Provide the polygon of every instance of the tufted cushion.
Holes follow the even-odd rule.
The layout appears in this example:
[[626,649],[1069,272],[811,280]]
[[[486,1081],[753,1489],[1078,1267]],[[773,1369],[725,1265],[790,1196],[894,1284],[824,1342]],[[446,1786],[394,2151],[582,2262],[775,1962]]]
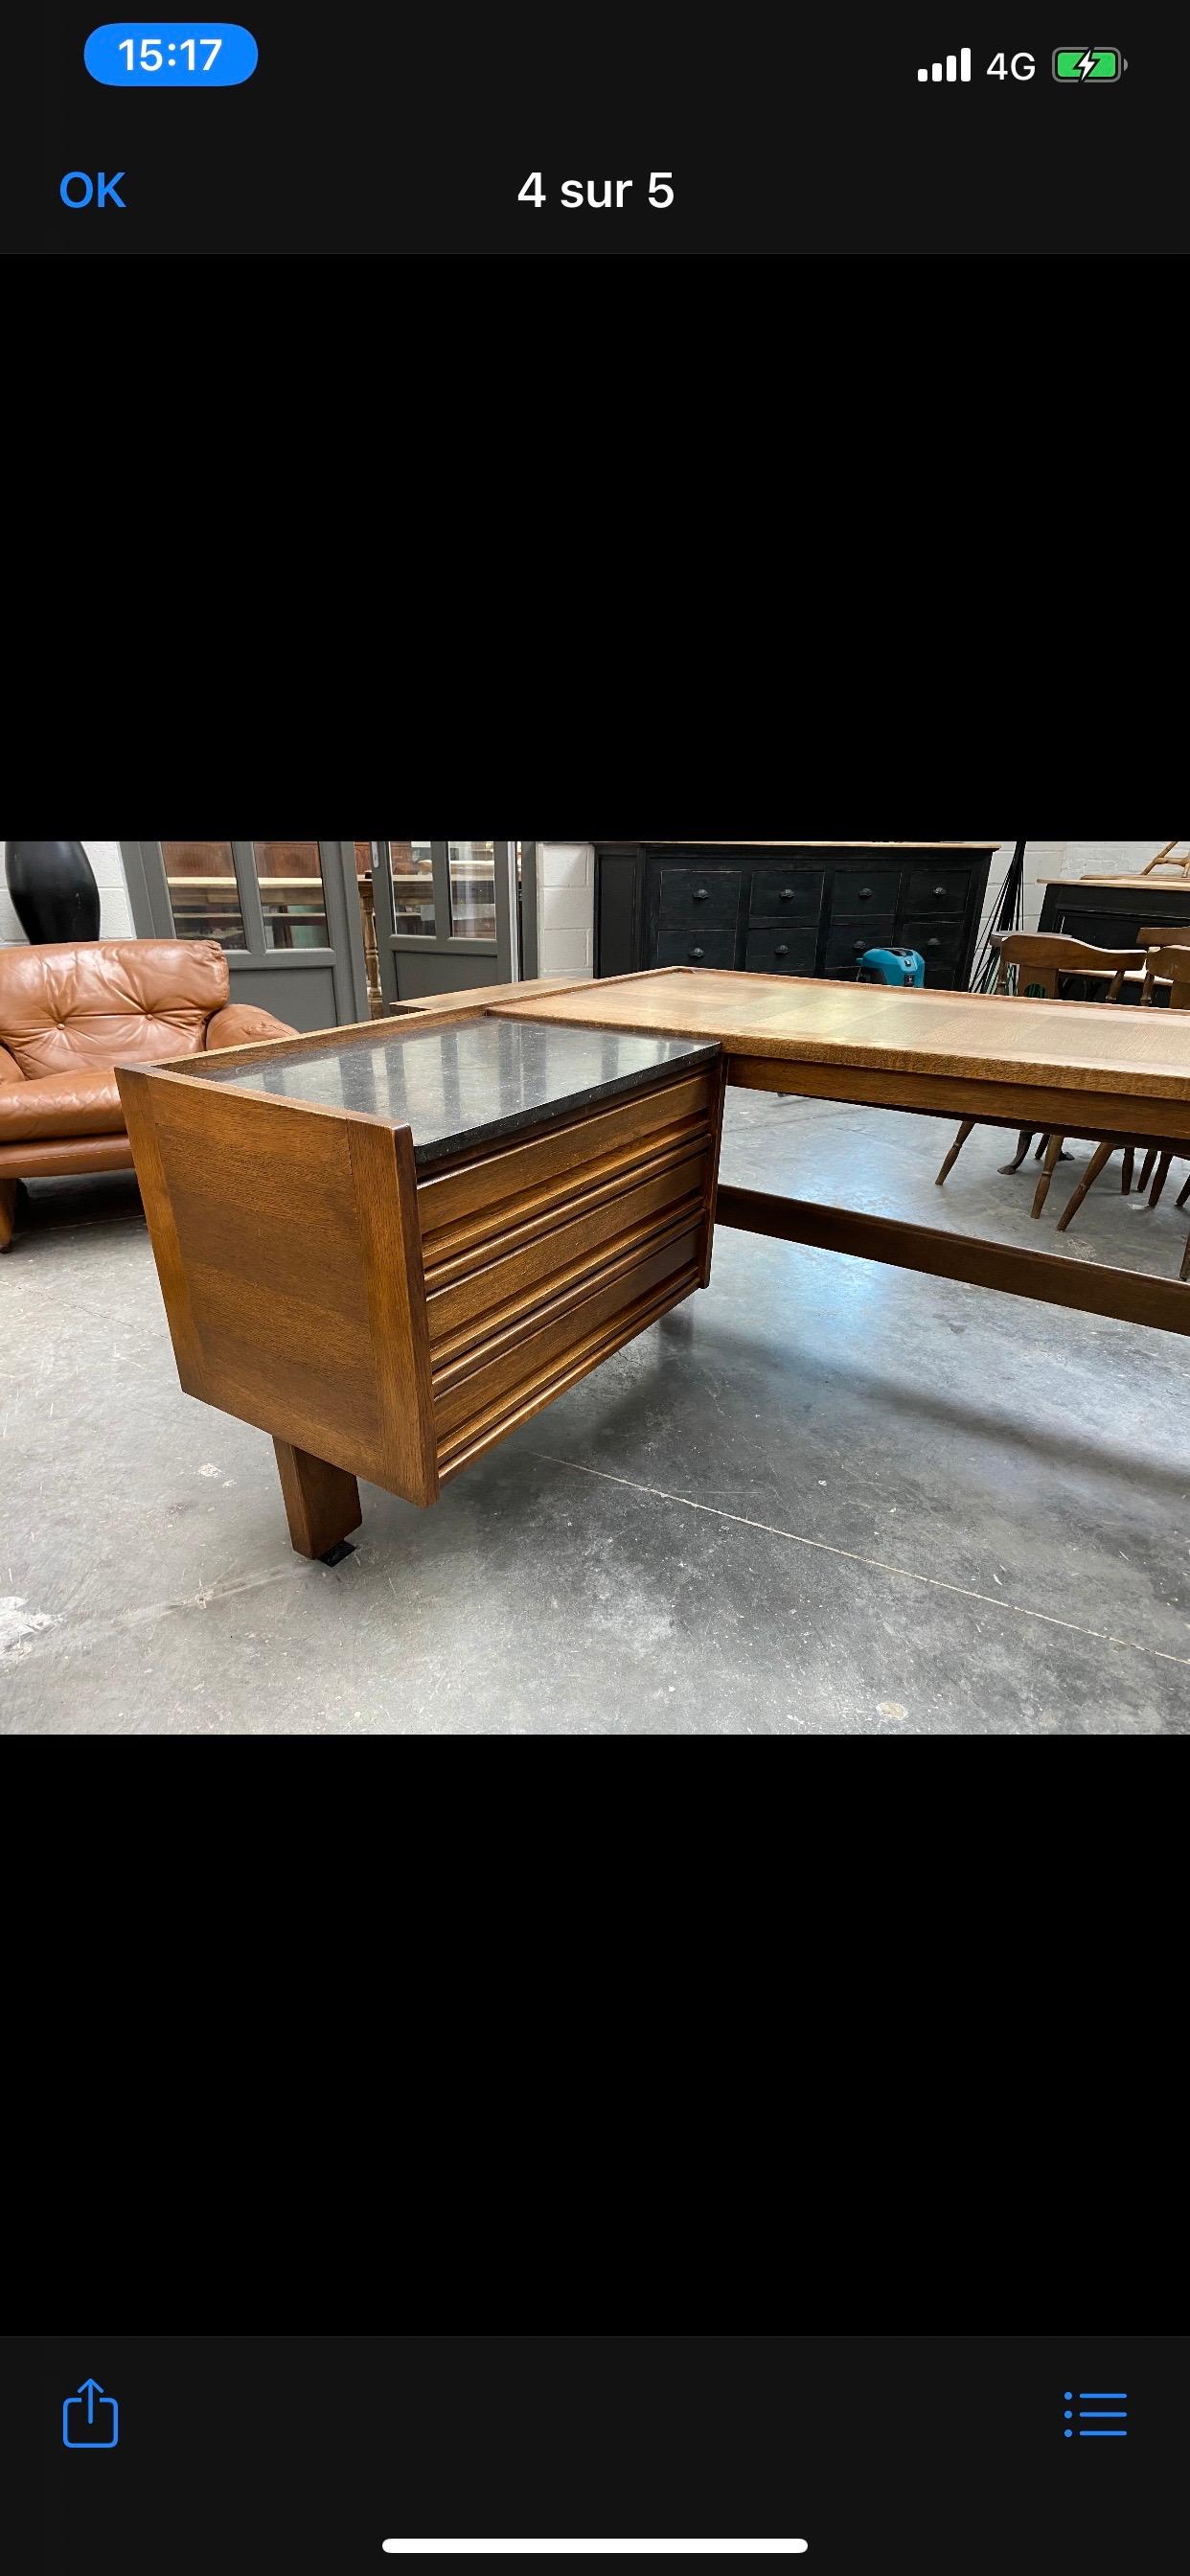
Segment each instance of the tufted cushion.
[[81,1064],[75,1070],[0,1087],[0,1147],[29,1141],[123,1133],[124,1119],[114,1072]]
[[109,1067],[118,1062],[155,1061],[202,1050],[207,1020],[228,1001],[229,976],[226,958],[216,942],[143,941],[16,947],[0,950],[0,1041],[28,1081],[72,1072],[84,1066]]

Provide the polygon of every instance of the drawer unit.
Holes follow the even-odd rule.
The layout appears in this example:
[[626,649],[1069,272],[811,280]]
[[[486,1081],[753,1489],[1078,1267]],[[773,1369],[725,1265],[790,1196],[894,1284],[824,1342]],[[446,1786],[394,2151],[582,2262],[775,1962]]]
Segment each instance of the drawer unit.
[[[838,976],[849,973],[866,946],[909,944],[909,927],[956,934],[943,948],[929,951],[928,980],[959,988],[968,983],[986,895],[992,851],[980,847],[913,845],[660,844],[596,844],[595,974],[609,978],[664,965]],[[780,941],[755,934],[779,931],[789,940],[789,957],[776,955]]]
[[433,1503],[445,1482],[709,1279],[725,1070],[717,1045],[490,1018],[432,1024],[416,1019],[122,1073],[124,1103],[185,1390],[273,1434],[294,1547],[322,1556],[359,1523],[358,1476],[421,1504]]
[[923,918],[903,918],[895,944],[919,950],[928,967],[953,966],[960,950],[962,935],[962,920],[927,916]]
[[722,1072],[717,1070],[652,1091],[646,1098],[424,1181],[418,1192],[438,1469],[443,1480],[576,1379],[601,1356],[643,1327],[640,1317],[699,1284],[706,1265],[722,1096]]
[[753,869],[751,886],[751,921],[756,922],[796,921],[801,924],[817,920],[821,912],[825,885],[825,869],[799,870],[784,866],[763,865]]
[[578,1303],[561,1299],[555,1308],[546,1307],[502,1349],[496,1342],[484,1345],[469,1364],[437,1372],[434,1381],[434,1413],[440,1481],[445,1481],[647,1327],[677,1301],[702,1284],[706,1250],[701,1224],[667,1236],[643,1257],[627,1255],[609,1269],[606,1278]]
[[669,927],[694,926],[700,930],[712,927],[734,929],[740,902],[740,882],[737,874],[720,869],[701,870],[685,867],[665,867],[659,873],[659,918],[662,925]]
[[954,870],[949,873],[927,865],[908,868],[904,871],[901,889],[901,907],[904,914],[916,916],[943,914],[962,916],[967,906],[971,883],[971,870]]
[[672,926],[660,928],[656,941],[656,963],[661,966],[690,965],[712,968],[732,968],[736,961],[737,936],[735,929],[711,928],[704,930],[695,925],[689,929]]
[[891,914],[862,923],[845,921],[832,927],[826,942],[824,970],[827,977],[841,977],[856,969],[862,956],[870,948],[906,944],[898,935],[894,938],[894,922]]
[[812,976],[815,970],[818,942],[818,928],[800,929],[793,924],[785,926],[750,928],[746,948],[746,966],[749,971]]
[[871,915],[894,917],[897,909],[901,868],[878,865],[861,871],[850,868],[838,870],[834,879],[832,910],[833,921],[862,920]]

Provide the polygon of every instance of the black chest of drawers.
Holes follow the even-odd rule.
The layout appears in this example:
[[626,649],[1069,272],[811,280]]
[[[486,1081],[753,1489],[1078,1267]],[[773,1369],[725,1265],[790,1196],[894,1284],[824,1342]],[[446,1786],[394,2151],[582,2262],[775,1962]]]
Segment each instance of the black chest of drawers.
[[596,843],[595,973],[606,977],[667,966],[720,967],[767,973],[844,978],[854,975],[865,949],[882,946],[914,947],[925,957],[927,985],[942,989],[966,987],[985,900],[992,851],[961,847],[663,844]]

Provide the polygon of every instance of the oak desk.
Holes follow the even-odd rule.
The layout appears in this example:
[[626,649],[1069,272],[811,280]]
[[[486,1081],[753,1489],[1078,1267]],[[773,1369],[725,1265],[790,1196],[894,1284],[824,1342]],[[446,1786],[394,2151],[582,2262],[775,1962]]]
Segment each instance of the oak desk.
[[[726,1052],[729,1084],[998,1126],[1153,1144],[1190,1139],[1190,1022],[1186,1015],[1139,1008],[884,988],[737,973],[675,969],[603,984],[589,982],[531,1005],[487,999],[501,1018],[530,1011],[540,1022],[716,1039]],[[1163,1329],[1190,1332],[1190,1290],[1181,1282],[726,1185],[718,1190],[716,1222]]]
[[1168,1280],[717,1183],[723,1084],[1072,1135],[1190,1146],[1190,1015],[677,969],[509,999],[498,989],[410,1018],[119,1072],[121,1093],[184,1388],[273,1434],[294,1547],[334,1561],[360,1516],[357,1476],[423,1504],[450,1478],[708,1279],[715,1222],[1163,1329],[1190,1332],[1190,1287]]
[[717,1043],[510,1023],[473,1008],[119,1070],[120,1089],[182,1384],[187,1392],[272,1434],[294,1548],[335,1562],[360,1519],[358,1476],[422,1505],[498,1441],[709,1280],[725,1065]]

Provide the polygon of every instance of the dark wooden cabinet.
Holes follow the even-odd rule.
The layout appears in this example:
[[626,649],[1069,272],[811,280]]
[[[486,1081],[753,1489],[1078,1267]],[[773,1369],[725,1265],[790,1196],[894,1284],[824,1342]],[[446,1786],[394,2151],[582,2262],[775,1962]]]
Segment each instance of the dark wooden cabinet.
[[665,966],[689,965],[801,976],[852,977],[865,950],[875,946],[915,946],[925,958],[927,986],[966,987],[985,902],[993,846],[732,845],[596,843],[595,973],[605,978]]
[[1091,944],[1113,949],[1127,949],[1136,946],[1141,928],[1170,926],[1170,945],[1190,938],[1190,882],[1156,876],[1151,879],[1099,884],[1073,879],[1045,884],[1039,929],[1070,935]]

